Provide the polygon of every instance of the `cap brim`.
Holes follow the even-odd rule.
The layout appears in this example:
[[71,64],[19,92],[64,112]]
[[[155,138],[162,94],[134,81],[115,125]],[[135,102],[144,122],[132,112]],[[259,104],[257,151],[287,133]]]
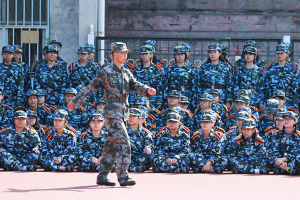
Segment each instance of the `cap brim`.
[[174,119],[169,119],[166,121],[176,121],[180,122],[180,120]]

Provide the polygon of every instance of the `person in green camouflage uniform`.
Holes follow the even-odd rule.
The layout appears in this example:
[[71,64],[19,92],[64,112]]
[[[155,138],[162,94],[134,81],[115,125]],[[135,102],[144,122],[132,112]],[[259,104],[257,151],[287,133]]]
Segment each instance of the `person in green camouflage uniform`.
[[24,171],[36,171],[37,167],[36,165],[39,159],[39,153],[40,155],[39,149],[41,144],[40,139],[37,132],[31,127],[26,125],[26,121],[27,117],[26,113],[23,111],[16,111],[14,114],[14,124],[12,127],[3,129],[0,132],[0,163],[5,170]]
[[156,90],[144,85],[136,80],[128,69],[124,68],[123,64],[127,59],[127,52],[128,50],[125,43],[117,42],[111,44],[111,48],[114,56],[113,62],[108,66],[99,71],[95,79],[87,86],[85,90],[78,95],[68,106],[68,108],[73,108],[84,104],[85,97],[98,90],[101,88],[107,101],[103,114],[105,123],[109,129],[104,146],[104,149],[101,156],[100,167],[100,172],[97,178],[97,185],[115,186],[115,183],[109,180],[108,176],[116,160],[117,160],[117,172],[118,180],[121,186],[133,185],[137,184],[134,180],[130,178],[127,171],[131,161],[130,157],[131,153],[130,148],[130,143],[126,128],[124,121],[127,121],[129,108],[128,97],[130,90],[132,90],[144,96],[148,94],[152,95],[156,95]]

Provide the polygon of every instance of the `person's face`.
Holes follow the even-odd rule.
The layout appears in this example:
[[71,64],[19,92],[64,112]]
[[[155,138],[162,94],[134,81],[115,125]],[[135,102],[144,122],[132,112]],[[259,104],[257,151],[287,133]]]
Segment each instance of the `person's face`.
[[215,103],[219,103],[219,102],[221,99],[222,98],[218,95],[214,94],[212,94],[213,98],[212,103],[215,104]]
[[127,60],[127,52],[114,51],[114,62],[119,63],[125,63]]
[[101,102],[96,104],[96,109],[99,110],[104,110],[104,109],[106,105],[107,104]]
[[15,60],[19,60],[18,61],[21,59],[22,53],[20,52],[14,52],[14,56]]
[[34,96],[29,96],[28,99],[28,103],[30,107],[36,107],[37,105],[37,96],[32,95]]
[[128,124],[133,125],[135,125],[139,123],[139,116],[135,115],[130,115],[132,114],[129,115]]
[[286,100],[278,97],[273,98],[279,101],[278,108],[283,108],[285,103],[286,103]]
[[35,116],[29,116],[28,115],[27,120],[28,125],[33,126],[36,122],[37,120]]
[[171,130],[178,130],[178,128],[180,124],[180,122],[171,120],[169,121],[167,121],[167,127]]
[[269,120],[273,121],[274,114],[270,112],[267,112],[267,116],[269,119]]
[[190,104],[187,103],[179,103],[179,106],[183,109],[188,109],[188,105]]
[[212,61],[218,61],[221,54],[222,53],[217,50],[212,50],[210,51],[209,52],[209,57],[211,60]]
[[204,131],[208,131],[212,129],[214,125],[214,123],[209,121],[201,121],[200,124],[202,130]]
[[14,53],[10,52],[2,52],[2,56],[5,63],[9,63],[13,61],[12,60],[14,57]]
[[65,101],[67,104],[72,102],[72,101],[76,96],[73,94],[69,94],[71,93],[67,94],[64,96]]
[[54,119],[54,128],[57,129],[63,129],[67,123],[67,121],[62,119]]
[[168,105],[171,106],[177,106],[179,103],[181,99],[181,98],[176,97],[172,96],[168,96],[167,101],[168,99]]
[[95,55],[95,53],[94,52],[90,52],[89,54],[88,52],[88,58],[86,59],[90,60],[93,60]]
[[146,63],[144,62],[149,62],[152,56],[151,54],[153,53],[143,53],[141,54],[140,55],[140,56],[143,62]]
[[58,56],[58,53],[56,52],[48,52],[47,55],[47,60],[50,61],[55,61]]
[[290,128],[294,126],[296,123],[297,125],[297,121],[293,118],[289,116],[285,116],[284,119],[284,124],[285,128]]
[[200,102],[200,108],[202,109],[206,109],[211,107],[211,102],[209,100],[205,100],[201,99]]
[[256,58],[256,55],[251,53],[247,53],[249,52],[245,53],[245,59],[246,63],[253,63],[255,58]]
[[245,138],[251,138],[255,130],[255,128],[243,128],[242,130],[242,134],[243,134]]
[[238,128],[241,128],[242,124],[244,120],[245,119],[237,119],[236,122]]
[[280,62],[286,61],[289,55],[288,53],[276,53],[276,57],[279,63]]
[[15,119],[15,127],[18,128],[24,128],[26,124],[26,118],[20,117],[19,117]]
[[0,103],[4,97],[4,95],[2,94],[0,94]]
[[78,53],[78,58],[79,56],[80,61],[87,61],[89,55],[84,53]]
[[280,130],[284,129],[283,128],[284,122],[284,120],[280,119],[276,119],[276,123],[275,121],[276,125],[276,127]]
[[89,127],[90,126],[92,130],[97,131],[101,130],[103,126],[103,124],[104,124],[102,120],[93,120],[89,123]]
[[237,110],[242,107],[246,107],[246,103],[244,103],[246,102],[236,101],[235,105],[237,109]]
[[177,63],[184,63],[185,61],[185,54],[175,54],[175,56]]
[[44,105],[45,101],[45,96],[38,96],[38,104],[40,105]]

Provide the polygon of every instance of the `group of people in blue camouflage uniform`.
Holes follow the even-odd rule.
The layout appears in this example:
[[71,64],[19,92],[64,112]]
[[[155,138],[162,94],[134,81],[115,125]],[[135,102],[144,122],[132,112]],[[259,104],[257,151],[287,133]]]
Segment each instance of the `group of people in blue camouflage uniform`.
[[[208,57],[205,63],[198,67],[189,60],[191,45],[187,43],[181,43],[174,48],[174,62],[169,65],[163,60],[156,56],[156,42],[148,39],[140,49],[140,59],[133,64],[126,62],[123,66],[130,70],[136,80],[157,90],[156,95],[145,97],[131,91],[128,99],[131,109],[126,127],[131,147],[131,163],[127,171],[134,172],[143,172],[150,169],[154,172],[185,173],[192,171],[196,173],[221,173],[226,170],[236,173],[259,174],[283,174],[300,175],[300,138],[298,110],[299,83],[300,79],[298,65],[290,61],[292,53],[290,44],[284,43],[278,44],[275,50],[277,61],[266,67],[259,57],[256,42],[251,40],[245,42],[244,49],[240,59],[233,65],[225,58],[229,48],[222,44],[209,44],[208,49]],[[0,66],[0,167],[7,171],[36,171],[39,164],[45,171],[62,171],[73,172],[75,167],[79,172],[100,171],[100,159],[108,129],[104,124],[103,110],[106,104],[106,100],[101,89],[88,96],[82,106],[69,109],[67,105],[94,80],[99,70],[105,69],[110,63],[106,63],[101,66],[94,61],[95,46],[89,44],[78,46],[78,61],[68,65],[59,55],[62,43],[53,39],[50,44],[43,48],[44,58],[40,60],[31,68],[21,60],[23,51],[20,45],[3,46],[2,51],[3,61]],[[108,55],[112,61],[112,51],[108,46]]]

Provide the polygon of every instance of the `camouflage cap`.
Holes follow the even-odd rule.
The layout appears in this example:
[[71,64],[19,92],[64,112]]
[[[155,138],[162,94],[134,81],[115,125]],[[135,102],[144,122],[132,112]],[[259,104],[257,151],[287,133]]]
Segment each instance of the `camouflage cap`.
[[239,102],[237,101],[243,102],[247,104],[251,103],[250,102],[250,98],[247,96],[240,96],[236,98],[235,102]]
[[278,112],[276,116],[276,120],[279,119],[283,120],[283,114],[284,116],[285,112]]
[[14,49],[13,46],[5,45],[7,46],[3,46],[2,49],[2,53],[5,52],[7,52],[14,53]]
[[257,55],[257,48],[252,46],[248,46],[244,48],[243,52],[246,53],[251,53]]
[[170,109],[170,113],[174,113],[181,114],[179,113],[183,110],[178,106],[176,107],[174,107]]
[[168,113],[167,120],[168,121],[176,121],[180,122],[181,118],[181,116],[179,114],[175,113],[170,113],[169,115]]
[[68,112],[62,109],[58,109],[58,111],[57,109],[53,116],[53,119],[58,119],[67,120],[68,118]]
[[37,117],[37,112],[30,110],[27,111],[27,116],[33,116]]
[[13,117],[14,119],[19,118],[23,118],[27,119],[27,115],[26,112],[22,111],[15,111]]
[[284,113],[288,111],[284,108],[275,108],[273,114],[276,115],[278,113],[282,113],[280,112]]
[[91,53],[95,53],[95,46],[91,44],[86,44],[87,48],[87,49],[89,52],[89,53],[93,52]]
[[181,92],[176,90],[170,90],[168,94],[168,97],[174,96],[173,97],[181,98]]
[[82,85],[78,85],[76,88],[77,92],[77,94],[83,91],[83,89],[84,91],[86,87]]
[[282,116],[284,118],[287,116],[289,116],[293,118],[294,120],[298,121],[299,120],[298,116],[295,112],[289,111],[285,112]]
[[222,49],[218,43],[213,43],[215,44],[209,44],[208,47],[208,52],[211,51],[215,50],[222,51]]
[[212,102],[213,98],[213,96],[212,95],[208,93],[204,93],[204,95],[203,93],[199,99],[202,100],[207,100],[211,102]]
[[58,54],[58,47],[55,45],[48,45],[46,49],[46,53],[53,52],[57,52]]
[[256,47],[256,42],[252,40],[247,40],[249,41],[245,41],[244,46],[245,47],[249,46]]
[[102,97],[98,99],[97,103],[105,103],[106,105],[107,102],[105,97]]
[[273,97],[281,97],[285,98],[285,92],[282,90],[276,90],[274,93]]
[[111,46],[110,44],[112,52],[114,51],[127,52],[131,50],[127,49],[127,45],[125,43],[121,42],[113,42],[115,43],[111,43]]
[[149,45],[145,45],[141,47],[140,50],[140,54],[147,53],[153,53],[153,47]]
[[213,115],[209,114],[205,114],[200,117],[200,122],[209,121],[210,122],[214,122],[216,119]]
[[27,97],[32,96],[38,96],[38,94],[37,90],[31,90],[27,91],[26,95]]
[[86,45],[82,45],[78,47],[78,53],[87,54],[91,51],[90,50]]
[[102,115],[103,114],[103,110],[95,110],[90,113],[92,114],[101,114]]
[[103,117],[102,114],[98,113],[93,113],[90,117],[89,121],[90,120],[91,121],[95,120],[99,120],[103,121]]
[[242,111],[247,112],[251,114],[252,112],[251,108],[247,107],[240,107],[238,110],[238,112]]
[[51,44],[55,44],[55,43],[60,45],[60,47],[62,47],[62,43],[60,41],[56,40],[51,40],[50,44],[53,45]]
[[23,50],[21,46],[19,45],[15,45],[13,46],[14,48],[14,52],[19,52],[23,53]]
[[245,119],[242,124],[242,128],[241,126],[242,130],[244,128],[255,128],[256,127],[256,123],[255,120],[251,119]]
[[249,96],[249,91],[245,89],[242,89],[238,90],[238,91],[235,96],[235,97],[242,96]]
[[187,43],[180,43],[179,46],[184,46],[189,53],[191,50],[191,44]]
[[274,99],[268,99],[266,103],[266,104],[265,112],[268,113],[266,112],[274,113],[274,109],[278,108],[279,101]]
[[176,46],[174,49],[174,54],[183,54],[187,53],[187,49],[183,46]]
[[287,44],[285,45],[289,48],[289,52],[292,52],[292,45],[290,43],[286,42],[283,44]]
[[3,86],[0,86],[0,95],[3,95],[4,94],[4,90]]
[[250,119],[251,117],[251,113],[243,111],[239,111],[241,112],[237,112],[235,115],[236,119],[245,119],[243,120],[247,119]]
[[221,50],[222,48],[222,53],[226,53],[227,55],[228,51],[228,47],[224,44],[220,44]]
[[134,102],[135,105],[139,104],[142,105],[147,106],[148,99],[146,99],[148,98],[140,95],[137,95],[136,99],[135,100],[135,104]]
[[277,45],[276,48],[275,53],[289,53],[290,49],[289,51],[289,45],[288,47],[285,43],[281,43]]
[[109,44],[107,51],[107,53],[112,53],[111,46]]
[[77,90],[74,88],[70,88],[66,89],[64,93],[65,95],[68,94],[75,94],[73,95],[77,96]]
[[131,115],[135,115],[140,117],[142,113],[142,111],[140,109],[136,108],[132,108],[129,110],[130,114]]
[[140,117],[144,119],[148,117],[148,109],[144,106],[138,106],[137,108],[141,110],[141,114]]
[[49,45],[47,45],[43,47],[43,54],[46,54],[48,46]]
[[38,89],[36,90],[37,92],[37,96],[46,96],[47,94],[46,90],[42,89]]
[[146,40],[144,43],[144,45],[150,45],[154,47],[155,49],[156,45],[156,41],[154,40]]
[[221,94],[219,90],[217,89],[211,89],[209,93],[210,94],[214,95],[213,94],[220,96],[221,96]]
[[209,114],[213,116],[214,116],[215,119],[219,118],[220,119],[221,119],[220,115],[218,113],[211,109],[205,111],[204,110],[203,115],[205,114]]
[[189,98],[186,96],[181,96],[181,100],[180,103],[189,103]]

